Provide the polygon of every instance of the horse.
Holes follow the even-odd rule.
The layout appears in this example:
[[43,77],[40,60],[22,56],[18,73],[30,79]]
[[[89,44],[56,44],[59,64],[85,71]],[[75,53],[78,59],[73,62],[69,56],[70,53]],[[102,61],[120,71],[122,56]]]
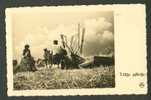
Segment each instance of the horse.
[[59,67],[59,66],[63,61],[66,57],[67,56],[67,52],[64,48],[60,48],[59,52],[55,54],[51,53],[49,56],[49,61],[51,65],[57,65],[58,69]]

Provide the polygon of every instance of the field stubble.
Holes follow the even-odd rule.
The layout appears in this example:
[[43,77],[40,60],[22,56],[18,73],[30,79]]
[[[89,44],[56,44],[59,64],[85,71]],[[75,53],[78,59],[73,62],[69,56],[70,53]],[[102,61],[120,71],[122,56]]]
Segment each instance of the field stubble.
[[115,79],[114,66],[110,66],[106,67],[101,66],[97,68],[87,69],[77,69],[63,70],[56,68],[46,69],[42,69],[35,72],[19,72],[15,74],[14,75],[13,79],[14,83],[14,90],[35,90],[54,89],[71,89],[90,88],[110,88],[115,87]]

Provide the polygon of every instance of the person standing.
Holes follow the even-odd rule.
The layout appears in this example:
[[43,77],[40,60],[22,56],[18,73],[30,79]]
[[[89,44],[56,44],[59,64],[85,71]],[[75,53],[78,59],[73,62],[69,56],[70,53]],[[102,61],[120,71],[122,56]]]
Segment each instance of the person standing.
[[53,56],[53,52],[50,50],[48,50],[48,64],[49,66],[47,67],[52,67],[53,63],[52,61],[53,59],[52,60]]
[[49,54],[47,48],[45,48],[44,51],[44,56],[43,54],[45,64],[45,68],[49,68]]
[[60,46],[58,44],[58,40],[54,40],[53,43],[53,63],[56,68],[56,64],[58,67],[59,69],[60,59],[61,61],[60,56]]

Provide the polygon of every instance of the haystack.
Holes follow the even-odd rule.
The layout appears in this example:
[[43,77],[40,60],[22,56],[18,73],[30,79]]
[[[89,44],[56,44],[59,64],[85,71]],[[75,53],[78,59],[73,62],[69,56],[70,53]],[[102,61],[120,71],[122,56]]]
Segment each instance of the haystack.
[[35,66],[35,62],[33,58],[34,57],[27,58],[23,57],[21,60],[20,64],[16,66],[15,65],[13,71],[14,69],[14,73],[18,72],[31,71],[36,71],[37,70]]

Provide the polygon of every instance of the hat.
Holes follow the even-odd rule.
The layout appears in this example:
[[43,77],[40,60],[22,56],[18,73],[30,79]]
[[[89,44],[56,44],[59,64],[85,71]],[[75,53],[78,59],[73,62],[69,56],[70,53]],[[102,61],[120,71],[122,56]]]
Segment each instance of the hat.
[[45,48],[44,51],[47,51],[47,48]]
[[25,46],[25,48],[29,48],[30,47],[27,43]]
[[53,44],[57,45],[58,44],[58,40],[54,40],[53,43]]

